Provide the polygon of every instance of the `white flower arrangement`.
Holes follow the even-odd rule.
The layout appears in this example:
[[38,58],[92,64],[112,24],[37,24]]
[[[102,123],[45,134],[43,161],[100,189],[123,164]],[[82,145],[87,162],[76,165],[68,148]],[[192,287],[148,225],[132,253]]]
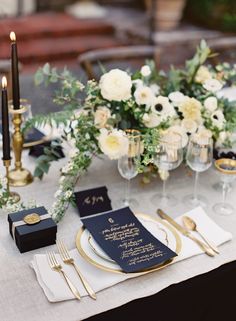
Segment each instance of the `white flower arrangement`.
[[[77,179],[90,165],[92,157],[100,153],[104,154],[111,159],[117,159],[126,153],[128,142],[125,132],[126,129],[135,129],[141,132],[143,150],[141,160],[140,171],[144,171],[148,165],[152,164],[158,146],[160,135],[167,132],[180,134],[182,138],[182,146],[187,147],[189,135],[194,134],[198,137],[212,136],[216,144],[230,144],[236,127],[236,109],[230,107],[236,106],[236,102],[230,102],[226,99],[217,97],[218,91],[229,82],[236,78],[236,70],[227,65],[210,66],[205,64],[206,59],[212,54],[206,43],[202,41],[193,59],[188,61],[185,69],[173,69],[168,73],[156,70],[154,64],[150,62],[143,66],[140,70],[133,74],[117,69],[110,70],[102,75],[99,82],[89,80],[85,87],[65,71],[67,83],[63,82],[63,76],[55,74],[55,70],[48,69],[46,73],[43,67],[37,74],[38,83],[50,82],[53,74],[53,82],[57,79],[62,85],[62,93],[57,102],[62,104],[63,93],[67,104],[69,98],[70,106],[74,109],[69,119],[66,115],[66,121],[70,120],[69,130],[63,137],[69,141],[72,149],[68,163],[61,170],[62,175],[59,184],[59,190],[55,193],[56,200],[50,212],[55,221],[59,221],[63,216],[69,201],[73,201],[73,190]],[[75,93],[86,90],[86,100],[81,103],[82,108],[78,110],[79,101],[75,99]]]

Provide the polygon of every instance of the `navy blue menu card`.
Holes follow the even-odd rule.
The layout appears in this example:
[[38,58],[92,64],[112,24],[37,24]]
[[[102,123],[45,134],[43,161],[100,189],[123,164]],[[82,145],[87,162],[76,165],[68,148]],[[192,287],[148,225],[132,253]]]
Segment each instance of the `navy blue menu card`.
[[100,187],[94,188],[77,192],[75,192],[75,197],[76,203],[80,216],[82,217],[95,214],[104,212],[112,210],[111,203],[111,201],[108,195],[107,187],[106,186],[102,186]]
[[141,223],[132,212],[129,207],[119,209],[81,218],[84,225],[89,231],[95,240],[106,253],[111,258],[121,267],[124,272],[128,273],[141,271],[160,264],[178,255],[162,243],[149,232]]

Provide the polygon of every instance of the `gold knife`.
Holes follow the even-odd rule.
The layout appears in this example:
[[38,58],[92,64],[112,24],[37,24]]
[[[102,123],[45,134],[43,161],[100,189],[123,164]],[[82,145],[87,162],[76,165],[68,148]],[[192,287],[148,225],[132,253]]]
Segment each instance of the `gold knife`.
[[194,236],[192,235],[190,231],[183,227],[174,220],[160,209],[158,209],[157,212],[159,216],[167,221],[173,226],[180,232],[185,236],[189,238],[193,241],[208,255],[212,257],[215,256],[215,252],[208,246],[203,242],[198,239]]

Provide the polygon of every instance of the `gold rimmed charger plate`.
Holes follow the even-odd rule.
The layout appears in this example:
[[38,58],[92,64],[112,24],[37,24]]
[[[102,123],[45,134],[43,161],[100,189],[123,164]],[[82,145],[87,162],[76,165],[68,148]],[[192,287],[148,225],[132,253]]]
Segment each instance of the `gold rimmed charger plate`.
[[[82,226],[78,232],[76,236],[76,246],[81,256],[88,262],[98,268],[104,271],[121,274],[132,274],[133,276],[137,276],[153,272],[161,269],[171,264],[175,259],[176,258],[173,258],[151,268],[144,270],[136,272],[130,273],[125,273],[123,270],[119,269],[114,269],[105,265],[104,261],[104,265],[96,261],[88,255],[87,254],[84,250],[81,244],[81,239],[82,235],[85,230],[85,226]],[[179,254],[181,250],[182,246],[181,238],[180,237],[175,229],[170,225],[166,222],[158,218],[154,218],[146,214],[138,213],[137,212],[136,216],[156,223],[156,222],[160,223],[165,226],[166,229],[170,231],[173,235],[175,239],[176,244],[175,245],[175,249],[172,250],[174,250],[176,254]]]

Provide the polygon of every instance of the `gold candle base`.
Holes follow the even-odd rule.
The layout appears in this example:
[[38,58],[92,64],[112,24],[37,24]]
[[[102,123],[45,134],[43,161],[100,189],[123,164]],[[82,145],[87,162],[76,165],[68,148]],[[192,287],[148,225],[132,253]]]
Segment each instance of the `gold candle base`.
[[19,194],[15,192],[11,192],[9,188],[9,169],[11,162],[11,160],[3,160],[4,165],[6,169],[7,186],[7,190],[9,194],[12,199],[13,203],[16,203],[20,201],[20,196]]
[[14,169],[9,172],[9,185],[11,186],[20,187],[25,186],[33,182],[33,177],[31,173],[26,169],[22,168],[18,169]]
[[14,128],[14,132],[12,138],[12,145],[15,157],[15,168],[9,172],[9,184],[10,186],[19,187],[25,186],[33,182],[33,177],[29,170],[26,169],[22,167],[22,164],[21,159],[23,146],[24,142],[24,138],[22,132],[21,133],[22,114],[26,113],[26,108],[23,104],[22,99],[21,102],[21,108],[16,110],[13,109],[13,106],[10,106],[10,112],[13,116],[12,120]]

